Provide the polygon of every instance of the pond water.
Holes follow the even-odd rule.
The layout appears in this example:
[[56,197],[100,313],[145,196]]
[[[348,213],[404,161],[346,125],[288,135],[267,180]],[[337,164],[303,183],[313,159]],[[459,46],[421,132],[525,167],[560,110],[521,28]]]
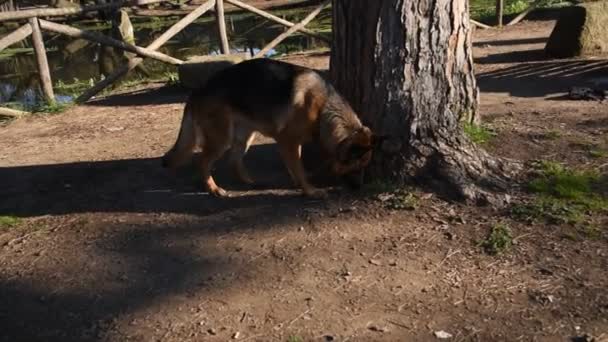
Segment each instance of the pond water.
[[[125,62],[109,53],[98,44],[61,35],[44,32],[44,39],[56,96],[59,102],[68,101],[101,79],[103,73],[108,73],[108,68],[117,67]],[[30,40],[26,40],[0,52],[0,105],[5,106],[30,109],[40,104],[41,94],[36,64]],[[234,13],[226,16],[230,47],[233,52],[244,52],[255,53],[287,29],[282,26],[250,13]],[[217,54],[220,50],[216,25],[213,17],[206,16],[191,24],[158,50],[170,56],[184,60],[191,56]],[[180,18],[131,17],[135,31],[136,45],[146,46],[159,36]],[[168,80],[176,77],[176,67],[152,60],[146,59],[142,68],[135,69],[122,82],[136,82],[142,80]],[[321,40],[300,34],[296,34],[287,39],[268,54],[270,56],[312,49],[326,48],[327,44]],[[328,37],[331,23],[331,10],[326,8],[308,27]],[[272,13],[293,22],[301,21],[312,9],[307,8]],[[91,30],[109,35],[111,30],[108,23],[82,22],[74,25],[87,30]],[[0,38],[13,29],[0,28]]]

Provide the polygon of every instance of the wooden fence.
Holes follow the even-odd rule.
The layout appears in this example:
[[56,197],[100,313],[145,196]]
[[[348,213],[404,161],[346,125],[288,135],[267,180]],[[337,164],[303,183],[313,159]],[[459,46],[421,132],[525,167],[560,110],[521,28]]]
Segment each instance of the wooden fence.
[[[76,103],[84,103],[107,87],[126,75],[146,58],[150,58],[173,65],[178,65],[185,62],[181,60],[156,51],[163,45],[186,27],[208,11],[214,8],[222,54],[230,54],[229,41],[226,31],[224,3],[228,3],[236,7],[263,17],[289,28],[264,47],[253,57],[258,58],[263,56],[291,35],[297,31],[307,35],[327,41],[325,37],[305,28],[332,0],[324,0],[307,16],[300,23],[293,23],[262,10],[237,0],[208,0],[190,12],[172,26],[159,37],[146,47],[142,47],[119,40],[94,32],[82,30],[74,27],[45,20],[41,18],[76,15],[88,12],[126,7],[134,7],[170,1],[168,0],[120,0],[112,3],[78,7],[34,9],[0,12],[0,22],[6,21],[29,20],[26,24],[0,39],[0,51],[26,38],[31,35],[44,97],[47,102],[53,103],[55,99],[44,43],[42,37],[41,30],[49,31],[66,35],[75,38],[81,38],[136,54],[138,57],[130,59],[127,64],[121,67],[87,90],[76,99]],[[536,7],[540,0],[537,1],[506,25],[513,25],[521,20]],[[498,26],[502,26],[504,0],[496,0],[496,10]],[[15,116],[25,113],[18,111],[0,107],[0,114]],[[484,28],[492,27],[472,20],[473,25]]]
[[[229,41],[226,31],[224,8],[224,2],[250,12],[287,27],[286,31],[273,40],[259,51],[253,58],[260,58],[288,37],[297,31],[307,35],[327,41],[327,39],[305,28],[324,8],[330,4],[331,0],[326,0],[320,3],[316,8],[299,23],[293,23],[237,0],[208,0],[189,13],[173,25],[146,47],[142,47],[109,37],[105,35],[42,19],[43,18],[80,14],[87,12],[126,7],[133,7],[168,1],[169,0],[121,0],[121,1],[98,5],[68,8],[36,9],[4,12],[0,12],[0,22],[28,19],[28,22],[0,39],[0,51],[26,38],[31,35],[44,97],[48,103],[54,103],[55,99],[46,52],[41,30],[62,34],[75,38],[81,38],[136,54],[138,57],[130,59],[128,63],[112,73],[86,91],[76,99],[76,103],[84,103],[110,85],[124,76],[146,58],[151,58],[168,64],[181,65],[184,61],[156,51],[186,27],[211,9],[215,9],[215,15],[221,43],[220,45],[222,54],[230,54]],[[0,108],[0,114],[14,116],[18,116],[26,113],[6,108]]]
[[[522,12],[516,16],[510,21],[505,26],[511,26],[516,24],[523,20],[526,16],[536,9],[542,4],[543,0],[534,0],[527,9]],[[496,0],[496,19],[497,27],[503,27],[504,11],[504,0]],[[492,28],[492,26],[481,23],[472,19],[471,18],[471,23],[476,26],[482,28],[487,29]]]

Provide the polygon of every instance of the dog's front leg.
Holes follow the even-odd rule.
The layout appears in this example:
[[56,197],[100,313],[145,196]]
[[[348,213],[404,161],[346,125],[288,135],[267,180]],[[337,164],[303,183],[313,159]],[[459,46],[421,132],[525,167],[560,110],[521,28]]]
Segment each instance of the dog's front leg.
[[305,195],[314,198],[323,198],[327,197],[327,193],[324,190],[316,188],[309,183],[301,160],[301,146],[299,143],[278,141],[279,149],[284,162],[295,184],[301,187]]

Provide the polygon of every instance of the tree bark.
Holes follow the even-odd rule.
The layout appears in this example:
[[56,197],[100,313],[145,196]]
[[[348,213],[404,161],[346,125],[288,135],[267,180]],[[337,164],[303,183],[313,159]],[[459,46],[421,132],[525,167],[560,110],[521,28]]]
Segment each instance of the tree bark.
[[518,170],[518,165],[491,156],[464,137],[460,124],[464,120],[474,120],[478,102],[478,90],[473,70],[471,32],[467,0],[397,0],[377,1],[355,0],[333,0],[333,42],[330,66],[330,73],[337,88],[349,101],[365,123],[377,134],[387,137],[377,150],[368,174],[401,184],[424,181],[437,187],[440,192],[451,197],[481,202],[495,201],[505,196],[496,195],[496,190],[508,190],[512,175]]

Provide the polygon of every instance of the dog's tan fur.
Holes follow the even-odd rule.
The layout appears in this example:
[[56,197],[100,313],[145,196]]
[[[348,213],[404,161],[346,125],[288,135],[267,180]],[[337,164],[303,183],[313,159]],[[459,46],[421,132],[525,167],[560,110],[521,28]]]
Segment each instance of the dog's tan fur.
[[[175,168],[187,160],[198,145],[202,148],[200,167],[207,190],[214,195],[222,197],[227,195],[226,191],[216,184],[211,173],[212,164],[229,150],[230,161],[240,179],[247,183],[254,183],[243,164],[243,158],[258,131],[274,139],[278,144],[280,153],[294,182],[301,188],[306,195],[317,198],[326,196],[325,192],[312,186],[307,179],[301,160],[301,145],[314,139],[318,139],[332,160],[332,170],[338,175],[360,170],[370,162],[373,139],[371,131],[361,123],[356,114],[337,92],[317,72],[299,67],[297,74],[293,79],[293,88],[288,105],[277,110],[270,115],[252,112],[241,112],[221,96],[193,95],[187,101],[179,135],[174,147],[165,155],[164,161],[168,167]],[[363,151],[354,158],[349,154],[353,148]]]

